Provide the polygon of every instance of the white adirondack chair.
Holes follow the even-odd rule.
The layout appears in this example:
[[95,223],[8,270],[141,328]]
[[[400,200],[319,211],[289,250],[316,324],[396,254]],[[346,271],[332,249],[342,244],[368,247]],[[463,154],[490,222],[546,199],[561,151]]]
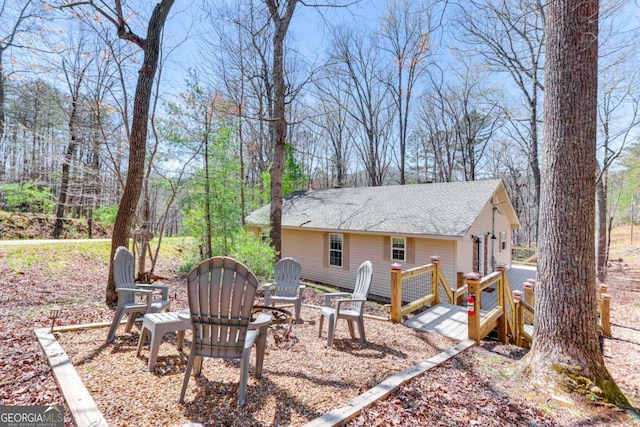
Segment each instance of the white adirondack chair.
[[[113,263],[115,285],[118,296],[118,300],[115,314],[106,341],[111,343],[114,339],[115,333],[125,313],[130,315],[124,331],[130,332],[137,317],[138,313],[152,313],[170,310],[170,301],[168,298],[168,286],[151,284],[136,284],[134,281],[134,258],[132,253],[124,246],[120,246],[116,250]],[[161,292],[161,299],[154,300],[154,295],[159,289]],[[136,296],[145,295],[144,301],[136,301]]]
[[[353,293],[339,292],[325,294],[324,305],[321,309],[321,315],[319,323],[319,337],[321,337],[324,317],[328,317],[328,336],[327,347],[333,346],[334,336],[337,323],[340,318],[347,320],[350,334],[352,338],[355,338],[353,323],[357,322],[360,337],[361,345],[366,345],[366,341],[364,325],[364,303],[367,299],[372,279],[372,265],[370,261],[364,261],[357,270],[355,287]],[[331,299],[337,297],[333,306],[331,304]]]
[[305,285],[300,284],[301,272],[302,268],[299,262],[295,258],[287,257],[279,260],[274,267],[274,283],[269,283],[263,286],[265,293],[264,302],[266,306],[273,305],[274,307],[276,303],[293,304],[295,308],[295,322],[300,323],[300,316],[303,292],[305,289]]

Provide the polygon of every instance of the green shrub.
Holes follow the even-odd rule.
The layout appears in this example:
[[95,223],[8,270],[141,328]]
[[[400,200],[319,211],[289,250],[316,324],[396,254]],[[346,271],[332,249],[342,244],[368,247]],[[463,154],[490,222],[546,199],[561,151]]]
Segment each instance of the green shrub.
[[56,205],[55,196],[48,187],[40,187],[32,183],[26,183],[24,184],[6,184],[0,185],[0,207],[9,212],[26,212],[48,214],[53,214]]
[[[227,242],[228,248],[225,252],[220,245],[219,249],[214,241],[213,250],[214,254],[225,255],[229,256],[246,265],[256,276],[262,282],[267,281],[273,277],[273,270],[275,259],[275,251],[267,241],[262,241],[247,231],[242,230],[232,235]],[[177,270],[180,274],[187,274],[202,260],[200,254],[200,249],[195,243],[184,250],[180,265]]]
[[252,233],[243,230],[234,236],[234,242],[232,256],[237,260],[244,264],[256,275],[259,280],[264,281],[270,280],[273,276],[273,272],[275,259],[275,250],[270,246],[268,241],[263,241],[259,239]]
[[101,207],[94,210],[93,214],[94,220],[107,224],[111,224],[111,225],[115,224],[116,214],[117,216],[118,206],[110,206],[108,207]]

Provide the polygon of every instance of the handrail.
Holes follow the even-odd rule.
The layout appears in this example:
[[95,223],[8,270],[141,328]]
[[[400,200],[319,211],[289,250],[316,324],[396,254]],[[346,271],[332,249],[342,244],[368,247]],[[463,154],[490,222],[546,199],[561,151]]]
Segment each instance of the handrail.
[[533,341],[533,337],[525,330],[525,310],[533,316],[533,307],[523,300],[523,292],[518,290],[512,291],[512,296],[515,306],[515,321],[516,325],[514,337],[515,343],[518,347],[529,348]]
[[[432,306],[440,303],[442,299],[441,290],[444,290],[444,294],[449,303],[454,304],[458,297],[462,295],[466,292],[466,286],[460,288],[454,291],[448,285],[441,270],[439,257],[432,255],[430,264],[412,268],[405,271],[401,270],[400,265],[394,263],[391,267],[391,300],[390,317],[393,322],[402,323],[402,317],[427,305],[431,304]],[[402,303],[402,288],[404,280],[427,274],[431,274],[431,288],[430,293],[403,306]]]
[[[525,328],[525,324],[533,324],[535,298],[534,287],[534,281],[527,281],[524,285],[524,300],[522,291],[513,291],[513,298],[516,308],[516,322],[517,326],[515,335],[516,345],[522,347],[529,348],[533,341],[532,335],[527,332]],[[606,284],[600,284],[597,299],[598,327],[604,336],[611,337],[610,311],[610,296],[607,292],[608,288]]]
[[[508,336],[507,332],[509,328],[513,331],[515,329],[513,320],[509,321],[505,315],[505,305],[508,304],[510,310],[516,311],[510,304],[509,298],[505,295],[507,287],[506,270],[506,266],[499,264],[494,272],[485,277],[481,278],[479,273],[469,273],[465,275],[468,292],[471,297],[469,301],[468,334],[469,339],[475,340],[478,345],[483,338],[492,330],[497,327],[498,329],[498,339],[503,342],[507,342]],[[490,286],[495,284],[496,290],[496,307],[488,313],[481,313],[481,309],[482,291]]]
[[511,335],[511,341],[515,343],[517,341],[515,337],[517,333],[518,326],[516,322],[516,308],[512,290],[505,270],[503,277],[503,288],[504,302],[506,321],[506,330],[505,341]]

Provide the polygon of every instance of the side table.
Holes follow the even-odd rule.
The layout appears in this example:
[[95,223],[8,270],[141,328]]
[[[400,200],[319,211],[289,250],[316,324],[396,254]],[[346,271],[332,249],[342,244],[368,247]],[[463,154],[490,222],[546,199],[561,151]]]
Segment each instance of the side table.
[[161,313],[153,313],[145,314],[142,324],[136,355],[139,356],[148,334],[150,334],[149,340],[150,344],[148,366],[149,371],[154,369],[156,364],[159,347],[163,336],[169,332],[177,332],[177,348],[181,351],[183,344],[185,330],[190,329],[191,325],[189,321],[181,319],[176,312],[163,312]]

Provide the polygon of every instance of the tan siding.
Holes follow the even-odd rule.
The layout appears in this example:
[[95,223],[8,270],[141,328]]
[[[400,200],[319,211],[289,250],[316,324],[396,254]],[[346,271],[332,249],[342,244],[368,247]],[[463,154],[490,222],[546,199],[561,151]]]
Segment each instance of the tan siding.
[[[496,263],[501,262],[509,266],[511,261],[511,236],[512,230],[510,230],[511,224],[506,215],[495,212],[495,223],[494,225],[493,209],[491,203],[487,203],[479,216],[470,229],[468,235],[464,237],[470,239],[470,235],[486,235],[487,231],[489,235],[486,241],[488,242],[487,252],[488,266],[487,264],[488,271],[491,271],[491,260],[492,252]],[[469,254],[472,254],[472,242],[465,240],[465,244],[461,246],[461,253],[458,254],[458,261],[460,266],[466,267],[463,271],[467,272],[472,271],[472,264],[467,265],[463,262],[467,257],[466,253],[467,251],[466,243],[469,242]],[[507,231],[507,250],[500,251],[500,231]],[[495,233],[496,239],[494,240],[490,239],[492,231]]]
[[255,237],[260,238],[261,236],[261,227],[253,225],[248,225],[247,227],[247,231],[255,235]]
[[437,255],[440,259],[440,264],[446,280],[450,287],[455,287],[456,273],[456,247],[460,242],[448,240],[422,239],[415,239],[415,253],[416,261],[414,265],[408,265],[404,267],[406,269],[430,263],[430,256]]
[[[511,242],[512,232],[513,232],[510,228],[511,225],[509,219],[504,215],[499,214],[496,212],[495,222],[496,236],[498,238],[496,242],[496,250],[495,254],[496,258],[496,262],[501,262],[505,264],[510,268],[511,262]],[[500,232],[506,231],[506,250],[500,250]]]
[[[483,208],[480,214],[469,229],[469,233],[477,236],[489,234],[490,235],[492,231],[492,207],[491,203],[487,203]],[[500,215],[496,213],[496,218]]]
[[456,266],[457,271],[468,273],[473,271],[473,241],[468,239],[463,240],[465,241],[459,241],[457,246],[456,259],[457,259]]
[[[334,267],[324,267],[323,262],[324,256],[322,252],[325,246],[323,240],[326,233],[300,230],[283,229],[283,257],[288,256],[296,258],[302,265],[302,274],[305,279],[342,287],[352,290],[357,269],[360,264],[366,260],[371,260],[374,270],[371,294],[388,298],[390,294],[390,262],[383,259],[384,236],[355,234],[349,234],[349,252],[348,256],[350,268],[348,271]],[[426,239],[415,239],[415,263],[411,264],[405,263],[401,268],[406,269],[421,265],[428,264],[432,255],[436,255],[440,257],[444,275],[450,286],[455,287],[456,272],[455,241],[450,241]]]

